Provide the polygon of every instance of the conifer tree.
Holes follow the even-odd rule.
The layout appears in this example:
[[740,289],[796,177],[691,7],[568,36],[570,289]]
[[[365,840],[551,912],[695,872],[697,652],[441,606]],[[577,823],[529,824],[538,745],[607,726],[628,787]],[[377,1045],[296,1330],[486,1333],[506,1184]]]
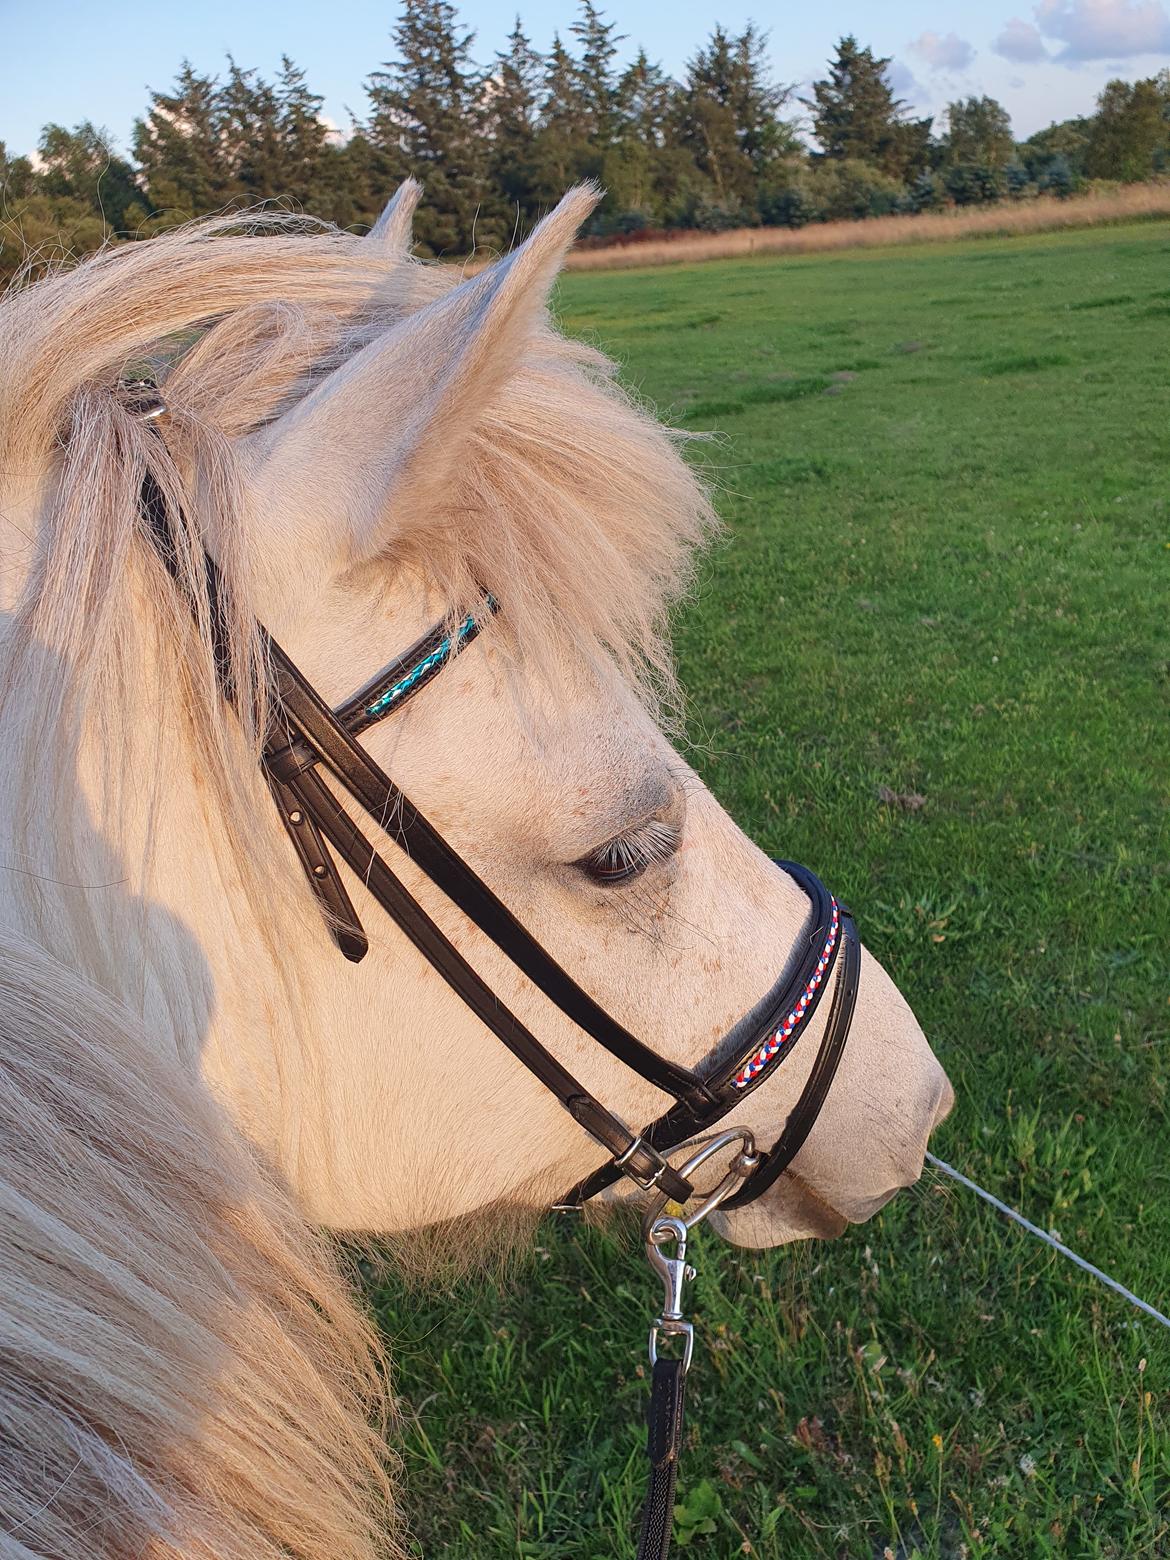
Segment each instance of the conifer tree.
[[592,152],[593,172],[600,173],[606,150],[616,141],[618,96],[614,70],[614,61],[624,36],[616,33],[616,23],[607,21],[592,0],[581,0],[579,18],[570,25],[570,31],[579,42],[580,53],[576,63],[577,93],[584,137]]
[[133,137],[134,153],[152,208],[163,223],[181,221],[218,210],[237,192],[224,153],[222,112],[216,79],[198,74],[188,60],[183,62],[171,93],[153,92],[147,116],[135,122]]
[[896,97],[888,79],[889,58],[878,58],[850,34],[839,41],[835,58],[830,61],[828,78],[813,83],[814,99],[807,105],[812,109],[814,132],[824,157],[833,160],[851,159],[865,161],[894,177],[908,180],[925,164],[931,124],[930,119],[911,121],[905,117],[905,104]]
[[[81,252],[122,231],[134,236],[240,203],[284,199],[348,228],[372,224],[393,186],[411,171],[427,186],[417,225],[422,249],[462,255],[476,244],[503,248],[577,179],[594,175],[608,191],[597,230],[632,229],[652,222],[713,227],[755,221],[790,223],[995,199],[1037,188],[1070,195],[1086,174],[1133,181],[1170,170],[1170,69],[1137,83],[1109,82],[1095,114],[1053,125],[1016,147],[1006,111],[992,98],[971,96],[948,105],[946,133],[932,141],[930,118],[911,118],[889,82],[889,60],[845,36],[809,104],[820,149],[809,161],[785,115],[790,93],[771,74],[766,36],[751,22],[738,33],[718,24],[676,83],[641,50],[623,70],[617,67],[622,36],[596,0],[579,0],[570,49],[557,35],[546,58],[534,48],[519,19],[486,73],[473,63],[473,35],[461,26],[453,0],[405,0],[392,34],[397,57],[369,78],[370,123],[353,125],[347,138],[331,135],[305,74],[286,55],[272,83],[229,57],[222,81],[184,62],[170,91],[154,93],[133,134],[134,162],[112,155],[104,134],[90,124],[45,126],[36,163],[0,150],[0,205],[19,212],[19,234]],[[19,267],[19,248],[0,232],[0,282]]]
[[242,69],[229,54],[227,76],[216,95],[221,156],[231,180],[233,194],[239,194],[250,204],[268,199],[287,200],[292,194],[281,154],[276,96],[271,85],[262,79],[255,69]]
[[757,176],[762,176],[776,159],[791,155],[799,146],[794,125],[780,116],[791,96],[791,88],[773,80],[767,53],[768,35],[750,21],[734,41],[734,64],[731,99],[739,147]]
[[486,96],[488,127],[491,139],[491,177],[513,210],[525,224],[534,214],[539,200],[540,179],[537,140],[544,69],[544,61],[531,45],[518,14],[505,51],[498,52]]
[[793,128],[779,116],[791,93],[773,80],[766,55],[766,37],[751,23],[736,37],[717,25],[706,44],[688,64],[685,79],[677,100],[677,134],[710,184],[713,198],[724,210],[754,221],[758,181],[776,160],[791,153],[796,144]]
[[427,198],[415,223],[419,241],[434,253],[466,253],[477,241],[498,245],[506,235],[503,205],[489,183],[482,81],[470,57],[475,34],[462,30],[450,0],[406,0],[392,35],[400,55],[371,76],[367,89],[372,108],[369,136],[398,174],[413,173],[425,182]]
[[283,178],[291,195],[304,207],[321,213],[321,201],[329,194],[329,183],[324,176],[328,130],[321,117],[323,98],[308,87],[305,73],[286,55],[282,55],[274,91],[277,114],[277,130]]
[[616,89],[617,140],[606,165],[605,176],[613,211],[627,223],[648,220],[663,221],[677,197],[679,179],[689,165],[689,158],[670,135],[677,85],[657,64],[650,61],[645,50],[641,49],[619,78]]
[[579,73],[576,62],[565,47],[559,33],[554,35],[550,51],[545,61],[543,99],[537,143],[538,189],[540,199],[545,202],[556,199],[581,173],[583,167],[587,117],[581,97]]

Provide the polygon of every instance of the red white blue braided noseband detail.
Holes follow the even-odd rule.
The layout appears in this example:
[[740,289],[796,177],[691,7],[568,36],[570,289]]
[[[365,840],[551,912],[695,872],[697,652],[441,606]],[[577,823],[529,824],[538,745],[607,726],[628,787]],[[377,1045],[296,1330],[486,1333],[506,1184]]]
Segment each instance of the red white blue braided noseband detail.
[[837,900],[830,895],[832,907],[830,924],[826,940],[813,974],[798,1001],[781,1026],[765,1041],[754,1055],[730,1081],[733,1087],[742,1089],[766,1067],[792,1038],[803,1021],[814,995],[821,984],[832,957],[839,933],[840,915]]

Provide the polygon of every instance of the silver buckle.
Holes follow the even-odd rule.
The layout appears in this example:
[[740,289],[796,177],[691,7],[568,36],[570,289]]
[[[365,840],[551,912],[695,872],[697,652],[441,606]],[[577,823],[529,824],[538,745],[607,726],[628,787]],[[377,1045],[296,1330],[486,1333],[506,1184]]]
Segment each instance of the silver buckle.
[[[663,1155],[641,1136],[637,1136],[623,1153],[611,1162],[642,1190],[653,1190],[668,1166],[668,1162]],[[646,1178],[639,1175],[635,1170],[628,1168],[630,1161],[640,1148],[657,1163],[653,1173]]]

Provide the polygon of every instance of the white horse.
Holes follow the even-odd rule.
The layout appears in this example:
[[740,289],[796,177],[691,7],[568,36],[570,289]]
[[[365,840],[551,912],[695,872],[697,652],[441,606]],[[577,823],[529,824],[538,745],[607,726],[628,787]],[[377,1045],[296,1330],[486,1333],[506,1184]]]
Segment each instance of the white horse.
[[[573,191],[518,250],[471,279],[407,258],[416,186],[404,186],[368,240],[272,220],[260,235],[215,222],[106,252],[9,297],[0,311],[0,519],[4,621],[0,670],[0,1556],[364,1557],[396,1551],[392,1479],[376,1416],[385,1396],[379,1352],[319,1228],[397,1234],[404,1250],[432,1226],[478,1231],[541,1207],[602,1159],[596,1146],[349,882],[374,946],[360,966],[338,958],[258,772],[268,681],[254,621],[262,620],[330,702],[339,702],[428,626],[490,590],[499,616],[400,717],[367,733],[368,749],[578,981],[653,1049],[693,1064],[776,980],[809,914],[803,894],[736,827],[658,728],[672,689],[665,617],[713,520],[707,499],[668,434],[613,383],[606,360],[551,328],[546,296],[594,193]],[[867,954],[850,1042],[822,1115],[797,1161],[764,1199],[720,1221],[731,1241],[760,1246],[841,1231],[918,1177],[929,1132],[950,1106],[951,1090],[902,996]],[[658,1115],[663,1098],[579,1032],[401,856],[408,888],[527,1026],[626,1122]],[[147,468],[230,582],[237,713],[220,696],[195,547],[171,579],[143,524],[139,494]],[[735,1118],[773,1141],[817,1053],[813,1033]],[[168,416],[150,427],[119,388],[146,367],[161,383]]]

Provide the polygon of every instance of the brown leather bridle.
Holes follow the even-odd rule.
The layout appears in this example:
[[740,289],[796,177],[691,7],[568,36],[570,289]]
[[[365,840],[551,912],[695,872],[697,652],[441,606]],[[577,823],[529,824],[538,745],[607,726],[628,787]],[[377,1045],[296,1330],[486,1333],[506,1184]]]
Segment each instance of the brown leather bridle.
[[[331,709],[263,626],[258,630],[273,673],[273,715],[260,760],[278,811],[339,950],[353,963],[362,960],[369,945],[332,853],[336,852],[415,947],[458,996],[609,1154],[609,1159],[565,1194],[558,1205],[576,1207],[622,1178],[685,1205],[696,1188],[669,1164],[667,1153],[717,1125],[789,1055],[831,985],[832,1003],[814,1066],[776,1142],[740,1164],[742,1186],[722,1201],[728,1210],[752,1202],[771,1186],[804,1144],[828,1093],[846,1042],[857,995],[861,948],[851,916],[810,869],[788,862],[777,863],[811,899],[812,919],[798,946],[795,965],[716,1046],[710,1064],[696,1072],[657,1054],[617,1021],[550,955],[355,739],[359,733],[402,707],[478,634],[497,606],[488,596],[455,633],[437,626],[336,710]],[[674,1105],[637,1133],[585,1088],[502,1002],[417,901],[337,799],[326,774],[356,801],[382,832],[574,1023],[630,1069],[674,1099]],[[147,470],[141,489],[141,513],[155,553],[173,578],[178,579],[175,523],[156,480]],[[204,558],[217,669],[226,698],[234,695],[223,613],[225,586],[211,557]]]

